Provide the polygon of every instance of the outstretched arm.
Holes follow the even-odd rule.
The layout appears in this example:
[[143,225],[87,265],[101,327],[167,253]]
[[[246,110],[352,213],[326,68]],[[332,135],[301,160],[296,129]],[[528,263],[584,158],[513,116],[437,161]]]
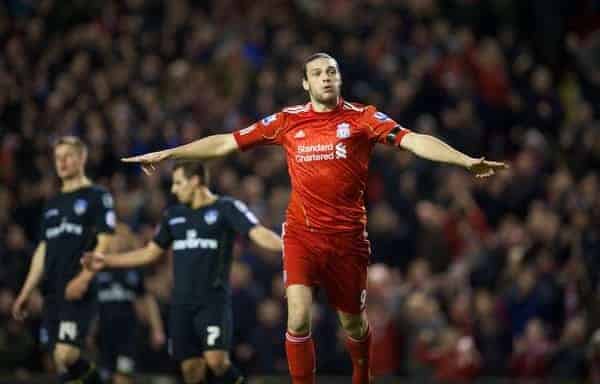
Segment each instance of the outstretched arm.
[[97,271],[106,268],[128,268],[137,267],[153,263],[155,261],[163,254],[164,250],[154,242],[152,241],[144,247],[131,251],[122,253],[114,254],[90,253],[86,254],[82,260],[82,264],[88,269],[92,271]]
[[502,162],[489,161],[484,158],[473,158],[453,148],[444,142],[432,136],[410,132],[403,137],[400,143],[400,147],[409,150],[418,156],[429,160],[462,166],[478,177],[487,177],[492,175],[499,170],[508,168],[508,165]]
[[255,225],[250,231],[248,235],[252,242],[260,247],[271,251],[278,252],[282,251],[282,241],[280,237],[275,233],[262,225]]
[[176,160],[204,160],[226,156],[228,154],[238,149],[238,145],[232,133],[226,134],[219,134],[206,137],[181,146],[156,152],[148,153],[143,155],[125,158],[121,160],[125,162],[139,163],[147,174],[151,173],[156,169],[155,165],[163,161],[171,159]]

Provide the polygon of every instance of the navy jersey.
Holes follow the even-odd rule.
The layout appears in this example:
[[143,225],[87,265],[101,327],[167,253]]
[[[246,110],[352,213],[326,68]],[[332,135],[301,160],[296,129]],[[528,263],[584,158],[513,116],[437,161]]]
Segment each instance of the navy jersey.
[[243,202],[227,197],[220,197],[212,204],[195,209],[185,205],[173,206],[166,211],[157,230],[154,240],[163,250],[171,246],[173,250],[174,284],[173,293],[173,303],[187,305],[201,305],[213,300],[227,299],[229,294],[229,275],[232,258],[233,245],[236,233],[246,235],[258,222],[255,216]]
[[[93,185],[68,192],[62,192],[47,203],[43,212],[41,227],[41,239],[46,242],[46,249],[42,290],[45,296],[58,299],[64,298],[64,294],[67,283],[77,275],[81,269],[80,260],[84,252],[93,250],[97,242],[97,235],[101,233],[114,233],[116,219],[113,207],[113,200],[111,194],[105,189],[99,186]],[[91,284],[85,298],[96,296],[94,284]]]
[[100,321],[109,321],[117,317],[131,317],[136,318],[134,304],[135,300],[145,294],[143,275],[141,269],[107,269],[98,273],[96,276],[100,317]]

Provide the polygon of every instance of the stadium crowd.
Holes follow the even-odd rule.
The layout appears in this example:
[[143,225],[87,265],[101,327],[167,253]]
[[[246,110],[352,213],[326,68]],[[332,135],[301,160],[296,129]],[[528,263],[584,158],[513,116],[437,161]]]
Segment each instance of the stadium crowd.
[[[599,1],[438,0],[232,1],[141,0],[107,1],[8,0],[0,8],[0,371],[24,376],[50,368],[37,343],[41,297],[29,302],[31,316],[24,324],[10,318],[10,307],[28,270],[44,201],[56,192],[58,184],[50,154],[52,139],[64,134],[80,135],[90,146],[88,174],[113,192],[120,223],[129,226],[143,243],[150,239],[164,207],[169,203],[169,168],[149,178],[118,158],[185,143],[205,135],[239,129],[286,106],[307,102],[300,84],[302,59],[317,51],[330,52],[340,61],[346,100],[373,104],[413,131],[437,135],[465,153],[509,161],[512,169],[480,182],[457,168],[436,166],[391,148],[377,148],[372,161],[367,200],[373,266],[369,273],[368,311],[374,335],[374,374],[457,380],[488,376],[539,379],[550,377],[600,382],[600,173],[600,78]],[[263,253],[239,238],[231,276],[236,329],[233,358],[248,375],[287,373],[284,347],[285,317],[280,255]],[[211,164],[213,190],[245,200],[266,226],[280,229],[290,191],[282,149],[266,147]],[[333,314],[317,303],[315,329],[319,374],[349,374],[351,367]],[[140,337],[140,365],[143,372],[175,372],[164,347],[154,349],[149,337]],[[146,288],[157,296],[166,317],[171,280],[167,260],[147,270]]]

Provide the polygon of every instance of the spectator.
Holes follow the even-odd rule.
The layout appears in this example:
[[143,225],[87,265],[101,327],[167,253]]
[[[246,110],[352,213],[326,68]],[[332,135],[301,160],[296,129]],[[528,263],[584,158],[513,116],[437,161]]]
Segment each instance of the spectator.
[[514,378],[527,379],[545,379],[549,373],[550,367],[550,360],[555,348],[548,337],[543,323],[539,318],[533,318],[528,321],[523,335],[515,339],[513,354],[510,359],[510,370]]

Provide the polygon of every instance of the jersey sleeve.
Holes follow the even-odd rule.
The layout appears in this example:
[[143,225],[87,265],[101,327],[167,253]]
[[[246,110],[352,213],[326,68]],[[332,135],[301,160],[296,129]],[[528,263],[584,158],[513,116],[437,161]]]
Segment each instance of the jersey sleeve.
[[168,212],[163,215],[161,220],[156,229],[155,234],[153,240],[156,244],[164,250],[169,248],[173,241],[173,237],[169,227],[169,217]]
[[114,201],[112,196],[107,190],[100,190],[96,195],[96,212],[94,212],[93,217],[95,227],[98,234],[107,233],[105,234],[110,234],[114,233],[116,225],[116,215],[114,209]]
[[250,230],[259,223],[258,219],[250,210],[245,203],[238,200],[233,199],[228,201],[225,207],[224,212],[230,226],[237,232],[246,236]]
[[286,116],[283,112],[279,112],[266,117],[243,129],[237,131],[233,133],[235,139],[239,147],[242,151],[261,145],[269,145],[280,144],[280,135],[285,125]]
[[367,128],[370,140],[375,143],[387,144],[396,146],[399,145],[403,137],[411,131],[405,128],[385,114],[378,111],[374,106],[368,106],[365,110],[362,119],[363,123]]

